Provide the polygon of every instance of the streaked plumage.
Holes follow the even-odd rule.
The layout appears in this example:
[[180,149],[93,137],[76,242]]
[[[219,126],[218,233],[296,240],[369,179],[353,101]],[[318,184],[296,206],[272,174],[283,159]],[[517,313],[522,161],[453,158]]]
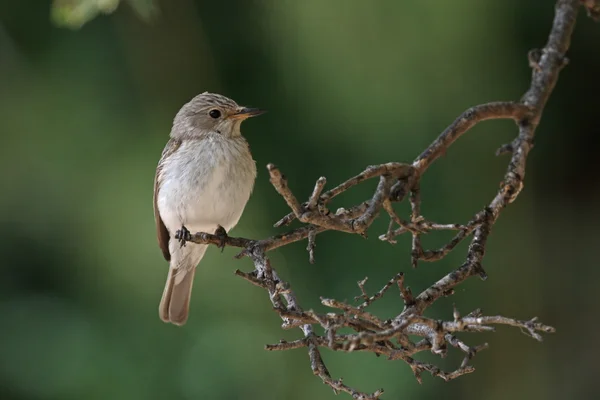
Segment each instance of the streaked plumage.
[[[195,269],[205,253],[207,246],[190,243],[182,247],[174,237],[176,232],[184,226],[191,232],[214,232],[220,224],[227,232],[237,224],[252,191],[256,175],[256,167],[247,143],[240,133],[240,124],[247,117],[261,114],[259,110],[240,107],[232,100],[217,94],[203,93],[184,105],[175,118],[169,141],[164,149],[156,171],[154,190],[154,211],[159,245],[166,260],[170,262],[169,274],[159,309],[160,316],[163,321],[181,325],[185,323],[188,317],[189,303]],[[218,110],[220,117],[214,118],[216,114],[214,110]]]

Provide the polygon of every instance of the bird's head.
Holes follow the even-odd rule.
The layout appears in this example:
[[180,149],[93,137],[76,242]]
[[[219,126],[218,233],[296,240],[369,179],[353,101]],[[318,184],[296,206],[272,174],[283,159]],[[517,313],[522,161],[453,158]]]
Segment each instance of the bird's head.
[[211,132],[217,133],[227,137],[234,137],[240,135],[240,128],[241,122],[250,117],[263,114],[266,111],[258,109],[240,106],[234,101],[224,96],[212,93],[204,92],[194,98],[182,107],[175,117],[173,127],[171,134],[172,137],[198,137]]

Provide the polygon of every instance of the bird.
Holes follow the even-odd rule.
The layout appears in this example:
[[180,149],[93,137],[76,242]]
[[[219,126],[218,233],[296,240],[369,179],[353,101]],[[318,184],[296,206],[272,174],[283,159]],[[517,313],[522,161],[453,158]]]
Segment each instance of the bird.
[[191,237],[190,232],[214,232],[224,239],[229,231],[236,226],[252,193],[257,173],[256,166],[247,141],[241,134],[240,124],[248,118],[263,114],[265,110],[240,106],[229,98],[219,94],[205,92],[194,97],[179,110],[174,119],[169,139],[158,162],[154,183],[153,205],[158,243],[164,257],[169,263],[167,279],[159,306],[159,316],[165,322],[180,326],[185,324],[188,318],[190,300],[195,271],[209,245],[186,243]]

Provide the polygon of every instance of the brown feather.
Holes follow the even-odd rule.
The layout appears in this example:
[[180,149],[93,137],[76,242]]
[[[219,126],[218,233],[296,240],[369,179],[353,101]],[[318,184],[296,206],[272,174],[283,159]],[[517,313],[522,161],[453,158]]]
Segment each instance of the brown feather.
[[[193,281],[196,267],[191,268],[193,269],[187,271],[170,268],[162,298],[159,307],[159,314],[161,319],[167,323],[172,323],[180,326],[185,324],[188,318]],[[177,277],[178,273],[181,276]]]
[[161,184],[161,171],[165,161],[167,159],[181,146],[181,140],[177,139],[170,139],[167,143],[163,151],[157,167],[154,183],[153,205],[156,230],[159,247],[161,248],[164,258],[169,262],[171,257],[169,250],[169,244],[170,234],[168,230],[161,219],[157,204],[157,199]]

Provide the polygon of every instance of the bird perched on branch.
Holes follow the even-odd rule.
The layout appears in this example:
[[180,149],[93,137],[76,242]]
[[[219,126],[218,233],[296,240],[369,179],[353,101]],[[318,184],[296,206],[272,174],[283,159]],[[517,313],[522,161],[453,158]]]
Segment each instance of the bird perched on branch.
[[154,214],[159,245],[165,258],[170,264],[167,280],[159,308],[160,319],[181,326],[187,321],[192,287],[195,270],[205,253],[207,246],[198,244],[186,245],[191,236],[190,232],[214,232],[222,237],[237,224],[253,189],[256,173],[256,167],[247,142],[241,135],[240,126],[245,119],[262,114],[263,110],[243,107],[225,96],[205,92],[195,97],[181,108],[174,119],[170,136],[157,167],[154,185]]

